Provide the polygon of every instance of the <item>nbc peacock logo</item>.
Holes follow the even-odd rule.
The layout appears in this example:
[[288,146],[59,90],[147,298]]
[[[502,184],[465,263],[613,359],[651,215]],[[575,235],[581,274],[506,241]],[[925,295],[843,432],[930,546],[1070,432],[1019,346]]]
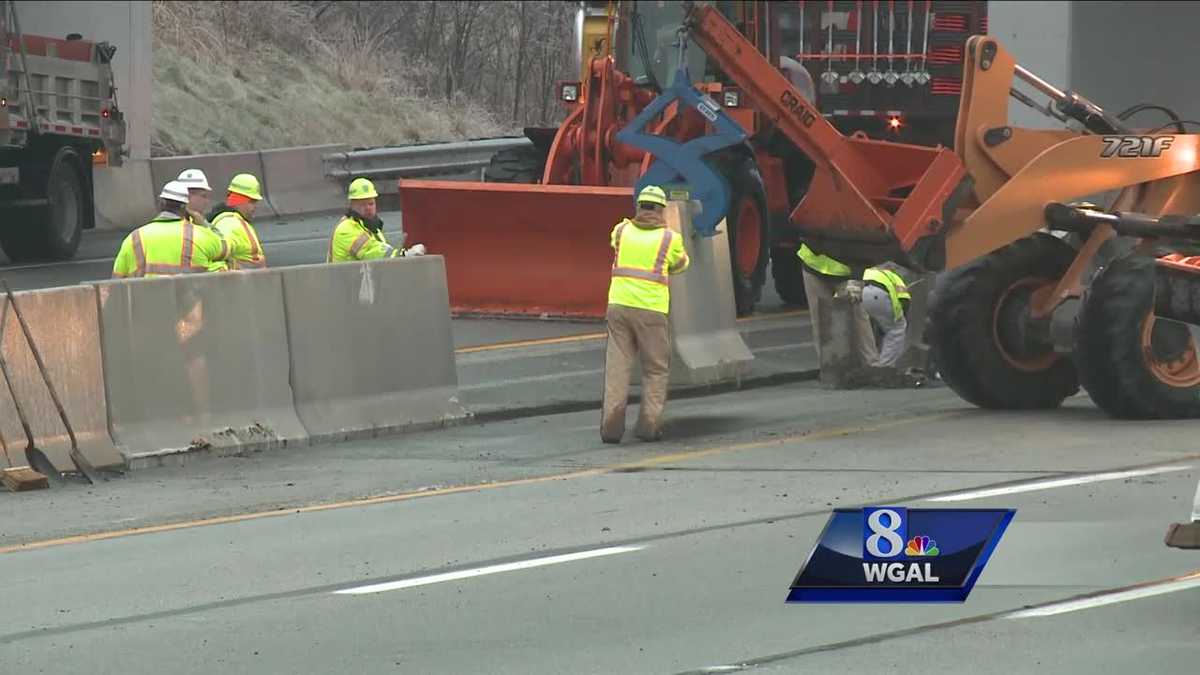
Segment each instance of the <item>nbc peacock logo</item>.
[[930,557],[939,555],[939,550],[935,541],[928,536],[918,535],[911,538],[907,543],[905,551],[905,556],[920,557]]

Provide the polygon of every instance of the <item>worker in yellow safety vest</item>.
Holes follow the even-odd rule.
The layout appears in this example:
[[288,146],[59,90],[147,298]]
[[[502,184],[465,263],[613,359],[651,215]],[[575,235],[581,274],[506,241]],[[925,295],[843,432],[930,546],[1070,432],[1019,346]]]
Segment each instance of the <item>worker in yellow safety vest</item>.
[[184,169],[175,180],[187,186],[189,197],[188,210],[191,221],[195,224],[207,227],[213,226],[203,214],[207,213],[211,200],[211,189],[205,174],[201,169]]
[[160,214],[151,221],[135,230],[124,239],[114,262],[112,276],[117,278],[134,277],[148,277],[220,271],[228,269],[225,261],[229,253],[229,247],[223,238],[211,229],[193,224],[188,215],[188,188],[177,180],[166,184],[159,196]]
[[681,234],[666,226],[664,211],[667,204],[665,191],[656,186],[647,186],[638,194],[636,215],[632,220],[624,219],[615,226],[610,235],[610,244],[614,251],[606,317],[607,325],[607,344],[600,438],[606,443],[620,443],[625,431],[625,416],[631,372],[635,359],[640,359],[642,375],[642,396],[635,436],[643,441],[654,441],[662,438],[662,418],[665,408],[672,350],[668,319],[670,303],[669,276],[685,271],[690,263]]
[[265,253],[257,233],[250,220],[262,198],[259,181],[253,174],[244,173],[233,176],[227,189],[227,196],[223,204],[216,207],[209,216],[213,228],[227,240],[231,250],[229,263],[231,268],[236,270],[266,268]]
[[330,243],[326,262],[362,261],[374,259],[424,255],[426,251],[424,244],[417,244],[407,249],[389,244],[383,231],[383,221],[378,215],[377,200],[378,194],[374,184],[368,179],[359,177],[350,183],[348,190],[349,209],[335,227]]
[[869,365],[884,367],[894,367],[904,353],[908,325],[906,317],[911,297],[904,279],[895,271],[881,267],[873,267],[864,270],[861,297],[861,304],[868,315],[881,329],[883,336],[877,361]]
[[[802,244],[797,254],[803,264],[803,273],[805,290],[814,339],[814,344],[820,361],[821,347],[821,312],[819,299],[831,300],[847,282],[861,280],[861,273],[857,274],[849,265],[815,251],[806,244]],[[851,310],[854,318],[857,337],[857,351],[864,366],[878,362],[878,351],[869,317],[860,303],[854,303]]]

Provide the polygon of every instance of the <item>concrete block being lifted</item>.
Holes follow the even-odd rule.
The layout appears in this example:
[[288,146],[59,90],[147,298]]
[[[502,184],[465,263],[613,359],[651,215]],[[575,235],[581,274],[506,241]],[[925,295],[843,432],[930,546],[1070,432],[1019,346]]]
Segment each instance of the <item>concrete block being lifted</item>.
[[[695,202],[669,201],[665,214],[668,227],[684,235],[684,245],[692,263],[685,273],[670,277],[671,305],[669,320],[672,343],[670,385],[683,387],[706,386],[739,382],[748,372],[754,357],[737,328],[726,226],[724,221],[718,225],[718,234],[709,238],[696,236],[692,227],[691,211],[699,206]],[[641,385],[640,363],[633,368],[631,384]]]
[[718,227],[718,234],[709,238],[697,236],[692,226],[692,210],[697,204],[693,202],[670,201],[666,210],[667,225],[682,235],[691,263],[688,271],[670,278],[671,302],[670,321],[673,349],[670,381],[672,385],[699,386],[737,382],[747,374],[754,357],[738,330],[726,227],[724,220]]

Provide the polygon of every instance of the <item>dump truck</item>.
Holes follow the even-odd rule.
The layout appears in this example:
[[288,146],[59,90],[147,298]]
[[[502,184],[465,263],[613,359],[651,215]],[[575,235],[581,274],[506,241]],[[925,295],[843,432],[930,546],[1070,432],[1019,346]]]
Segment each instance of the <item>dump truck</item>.
[[125,150],[126,125],[116,97],[112,66],[116,47],[106,42],[92,42],[73,32],[61,38],[25,34],[21,32],[16,3],[6,0],[0,13],[0,57],[6,77],[0,80],[0,245],[10,261],[62,260],[74,257],[83,230],[94,227],[93,165],[121,166]]
[[[615,138],[663,90],[679,65],[676,43],[685,12],[679,2],[584,2],[575,21],[579,79],[557,83],[557,97],[567,110],[566,121],[554,128],[525,128],[531,144],[497,153],[483,176],[495,188],[402,180],[400,189],[407,227],[446,256],[451,303],[457,312],[602,316],[608,254],[605,236],[629,199],[622,200],[650,164],[650,155]],[[986,30],[986,2],[712,2],[765,59],[800,85],[804,95],[840,133],[931,146],[951,144],[958,106],[963,50],[968,35]],[[726,218],[736,310],[742,316],[754,312],[770,268],[777,293],[789,304],[806,305],[798,251],[798,232],[788,216],[805,194],[814,163],[747,102],[733,76],[699,49],[685,57],[698,85],[749,133],[746,142],[705,158],[728,183],[730,207]],[[663,122],[662,132],[682,143],[712,132],[712,123],[692,110]],[[470,222],[487,222],[487,232],[467,232]]]

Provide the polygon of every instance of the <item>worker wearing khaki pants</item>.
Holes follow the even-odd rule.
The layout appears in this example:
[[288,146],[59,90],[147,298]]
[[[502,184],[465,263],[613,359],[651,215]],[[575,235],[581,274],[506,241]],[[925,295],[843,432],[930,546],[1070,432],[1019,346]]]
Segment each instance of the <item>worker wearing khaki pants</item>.
[[[797,253],[803,264],[803,273],[806,295],[814,339],[814,344],[820,363],[821,343],[821,313],[819,298],[832,299],[840,287],[848,280],[860,278],[850,267],[832,258],[815,252],[803,243]],[[863,365],[871,365],[878,361],[879,355],[870,318],[860,303],[854,303],[851,308],[854,319],[857,344],[857,351]]]
[[681,234],[667,227],[662,213],[667,203],[664,191],[656,186],[648,186],[639,193],[637,214],[633,220],[624,219],[614,227],[610,239],[614,257],[606,317],[608,330],[601,426],[601,438],[606,443],[620,443],[625,431],[625,416],[630,378],[635,359],[640,360],[642,373],[642,396],[635,436],[644,441],[660,440],[662,433],[662,418],[666,402],[670,371],[671,343],[668,319],[670,302],[668,276],[683,272],[690,265]]

